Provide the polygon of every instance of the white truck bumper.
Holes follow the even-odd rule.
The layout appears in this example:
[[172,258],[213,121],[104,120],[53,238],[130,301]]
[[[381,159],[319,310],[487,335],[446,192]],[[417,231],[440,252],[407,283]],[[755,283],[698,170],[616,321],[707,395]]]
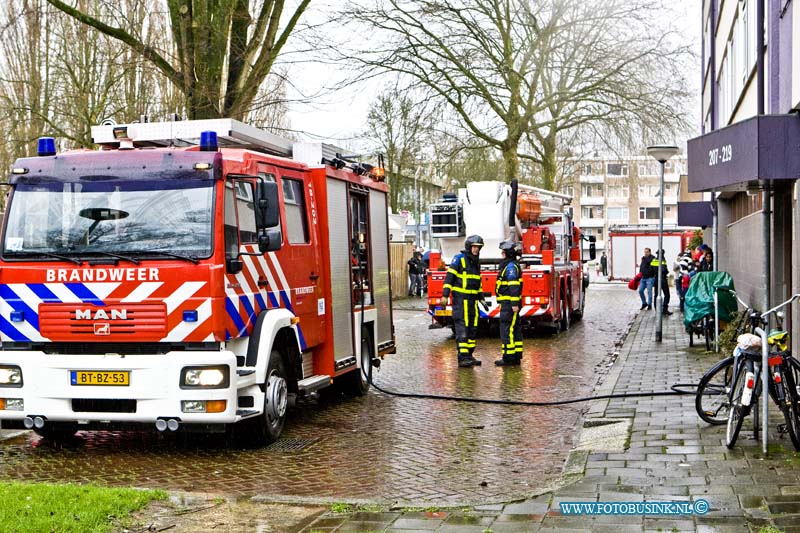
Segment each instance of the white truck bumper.
[[[0,410],[0,420],[23,420],[27,417],[42,417],[46,422],[111,423],[155,423],[159,420],[175,419],[181,424],[220,424],[236,422],[240,418],[237,414],[237,392],[243,385],[258,390],[253,383],[243,383],[237,375],[235,354],[224,351],[179,351],[156,355],[124,355],[49,354],[33,351],[2,351],[0,355],[0,365],[16,365],[22,369],[22,386],[0,386],[0,399],[4,399],[5,409]],[[180,386],[181,374],[184,367],[199,367],[203,366],[226,366],[228,370],[228,385],[224,388],[187,388]],[[92,371],[129,372],[129,385],[80,385],[72,383],[72,371]],[[185,412],[183,402],[223,400],[227,403],[223,411],[215,413]]]

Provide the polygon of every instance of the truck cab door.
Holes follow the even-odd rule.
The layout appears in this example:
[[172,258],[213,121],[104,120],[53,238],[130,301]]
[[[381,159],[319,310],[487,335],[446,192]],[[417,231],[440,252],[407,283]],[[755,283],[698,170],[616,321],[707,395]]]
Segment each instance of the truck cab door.
[[310,215],[316,209],[312,183],[307,172],[293,169],[278,169],[278,186],[282,207],[282,223],[283,245],[280,251],[266,253],[268,266],[274,271],[274,282],[280,286],[281,306],[290,309],[300,320],[298,327],[301,349],[305,350],[322,342],[325,334],[324,324],[325,304],[322,282],[321,259],[317,228],[312,222]]

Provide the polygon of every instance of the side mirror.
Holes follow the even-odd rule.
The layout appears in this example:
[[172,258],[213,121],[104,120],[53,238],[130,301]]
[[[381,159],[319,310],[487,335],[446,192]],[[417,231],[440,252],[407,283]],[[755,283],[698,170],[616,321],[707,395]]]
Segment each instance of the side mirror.
[[259,251],[263,253],[270,251],[278,251],[281,247],[282,236],[279,229],[269,229],[267,230],[262,230],[258,236],[258,243]]
[[243,270],[243,261],[239,257],[235,258],[226,258],[226,269],[227,273],[232,274],[237,274]]
[[589,243],[589,252],[590,260],[594,260],[596,257],[596,236],[592,235],[588,237]]
[[255,206],[257,227],[262,228],[268,228],[277,226],[279,222],[278,188],[276,183],[265,181],[259,181],[256,190],[256,199]]

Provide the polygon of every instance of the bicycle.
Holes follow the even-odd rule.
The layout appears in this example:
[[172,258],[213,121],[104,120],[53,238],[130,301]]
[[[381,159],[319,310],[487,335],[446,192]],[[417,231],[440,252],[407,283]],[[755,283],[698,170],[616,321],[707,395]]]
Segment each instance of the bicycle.
[[[716,364],[704,374],[697,386],[695,401],[695,407],[698,414],[703,421],[712,425],[723,425],[727,423],[729,407],[729,396],[734,357],[729,356]],[[736,296],[737,300],[746,308],[743,314],[744,318],[737,324],[734,336],[746,333],[749,325],[752,334],[757,325],[753,320],[752,314],[757,312]]]
[[[752,334],[740,335],[733,359],[733,371],[730,383],[728,418],[726,432],[726,445],[729,449],[734,446],[740,432],[744,420],[749,414],[753,406],[757,406],[761,392],[761,377],[762,365],[761,338]],[[777,330],[770,333],[768,343],[773,351],[769,356],[767,364],[768,380],[768,393],[781,410],[786,423],[782,430],[788,432],[795,450],[800,450],[800,402],[797,387],[800,376],[800,362],[793,358],[788,348],[789,332]],[[762,314],[752,313],[751,325],[759,324],[766,327],[768,315],[789,304],[800,296],[798,293],[785,302]],[[754,430],[758,430],[757,407],[754,411]]]

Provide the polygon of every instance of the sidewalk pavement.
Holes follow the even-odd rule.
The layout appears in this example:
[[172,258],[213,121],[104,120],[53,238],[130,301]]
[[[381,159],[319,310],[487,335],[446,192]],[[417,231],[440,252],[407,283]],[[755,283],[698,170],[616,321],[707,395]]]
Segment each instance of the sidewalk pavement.
[[[776,410],[770,414],[768,456],[762,456],[760,441],[752,440],[752,417],[747,418],[735,448],[729,451],[724,444],[725,426],[708,426],[696,415],[693,396],[662,396],[592,401],[573,450],[565,465],[560,488],[519,501],[460,509],[397,509],[366,506],[327,512],[301,531],[306,532],[384,531],[409,532],[497,533],[560,530],[611,532],[618,533],[648,531],[776,531],[766,526],[774,526],[783,531],[800,531],[800,455],[794,452],[788,437],[776,435],[777,424],[783,421]],[[653,312],[642,311],[634,321],[612,369],[594,395],[668,390],[675,383],[694,383],[721,357],[697,347],[690,349],[679,311],[663,320],[663,343],[655,343],[656,318]],[[709,503],[706,514],[571,516],[561,515],[560,502],[690,502],[702,511],[701,499]]]

